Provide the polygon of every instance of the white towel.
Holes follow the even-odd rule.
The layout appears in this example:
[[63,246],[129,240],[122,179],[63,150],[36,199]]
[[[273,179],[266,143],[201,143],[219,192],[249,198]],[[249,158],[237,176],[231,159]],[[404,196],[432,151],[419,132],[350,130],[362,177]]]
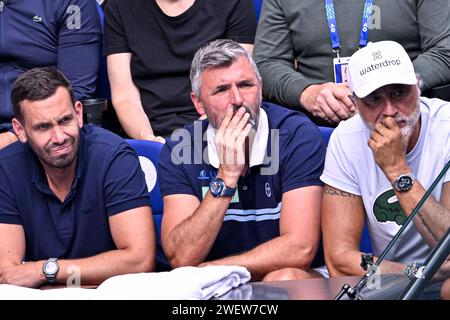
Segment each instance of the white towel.
[[67,288],[59,289],[40,290],[8,285],[0,285],[0,300],[18,299],[29,300],[98,300],[112,300],[133,299],[146,300],[159,299],[163,300],[176,299],[206,300],[215,297],[221,296],[233,288],[250,281],[250,273],[246,268],[237,266],[207,266],[205,267],[181,267],[168,272],[130,274],[117,276],[107,279],[96,289]]
[[183,267],[175,269],[169,272],[132,274],[116,276],[109,279],[104,282],[97,288],[98,294],[98,298],[103,299],[185,299],[204,300],[219,296],[227,292],[233,288],[250,281],[250,273],[246,268],[237,266],[207,266],[205,267]]

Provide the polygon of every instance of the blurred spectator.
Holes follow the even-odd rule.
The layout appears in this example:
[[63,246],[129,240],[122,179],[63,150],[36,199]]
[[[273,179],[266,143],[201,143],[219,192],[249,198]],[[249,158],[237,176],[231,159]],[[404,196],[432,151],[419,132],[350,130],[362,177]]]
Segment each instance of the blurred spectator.
[[105,43],[109,76],[112,92],[112,100],[119,119],[125,131],[131,138],[164,141],[161,136],[169,136],[173,130],[193,121],[198,117],[190,99],[189,70],[195,51],[206,42],[219,38],[230,38],[244,45],[251,51],[253,46],[256,23],[252,0],[207,1],[203,0],[181,0],[177,1],[159,0],[154,1],[142,0],[109,0],[105,9]]
[[[290,108],[305,110],[319,124],[336,124],[354,114],[354,105],[348,97],[351,93],[347,85],[334,83],[333,58],[338,57],[332,50],[330,34],[331,27],[328,22],[325,4],[333,1],[264,0],[255,41],[254,56],[264,81],[263,94],[269,99]],[[350,57],[360,46],[364,46],[364,38],[360,44],[360,35],[363,30],[362,25],[363,8],[367,6],[368,41],[393,40],[401,44],[407,51],[423,81],[423,90],[450,83],[450,8],[448,0],[427,1],[423,0],[392,1],[388,0],[377,0],[370,9],[371,1],[338,0],[334,2],[335,22],[334,27],[339,38],[340,57]],[[329,17],[333,18],[333,10],[327,9]]]
[[[32,0],[12,1],[0,0],[0,65],[0,133],[11,129],[10,121],[13,115],[10,94],[12,84],[19,75],[32,68],[42,66],[55,66],[63,72],[73,85],[74,99],[79,100],[88,98],[94,93],[99,61],[101,34],[100,23],[95,1],[89,0]],[[17,139],[11,131],[0,135],[0,148]]]

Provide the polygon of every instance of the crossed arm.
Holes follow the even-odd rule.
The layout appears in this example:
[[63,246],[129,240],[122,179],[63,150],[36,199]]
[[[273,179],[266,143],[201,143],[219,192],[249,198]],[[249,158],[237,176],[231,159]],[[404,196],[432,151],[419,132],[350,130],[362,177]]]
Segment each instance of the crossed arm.
[[[283,194],[280,221],[280,236],[266,242],[246,252],[212,261],[207,261],[206,264],[223,265],[238,265],[246,267],[251,272],[253,280],[262,279],[267,273],[284,267],[309,268],[311,263],[315,256],[319,241],[321,196],[323,187],[312,186],[292,190]],[[196,197],[189,195],[172,195],[164,197],[164,212],[162,228],[162,241],[165,252],[171,263],[175,267],[186,265],[198,265],[204,262],[221,228],[225,214],[230,202],[230,198],[215,198],[208,192],[201,204]]]
[[[80,271],[80,280],[82,285],[98,285],[108,278],[117,275],[129,273],[148,272],[154,270],[156,248],[153,222],[150,208],[146,206],[133,209],[111,216],[109,220],[112,237],[117,249],[109,251],[90,257],[79,259],[58,259],[60,269],[57,275],[57,283],[65,283],[74,275],[74,271]],[[25,252],[25,236],[22,225],[7,224],[0,224],[0,264],[0,283],[17,285],[29,287],[38,287],[47,281],[42,272],[42,266],[45,260],[22,263]]]

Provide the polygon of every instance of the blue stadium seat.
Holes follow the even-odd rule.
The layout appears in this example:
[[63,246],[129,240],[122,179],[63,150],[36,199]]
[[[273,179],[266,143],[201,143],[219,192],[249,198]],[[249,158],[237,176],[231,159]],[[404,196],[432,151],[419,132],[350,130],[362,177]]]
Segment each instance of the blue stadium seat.
[[138,154],[141,166],[144,172],[150,197],[150,205],[152,209],[156,231],[157,245],[157,271],[171,270],[171,267],[163,251],[161,241],[161,224],[163,212],[163,203],[157,178],[157,170],[160,152],[164,144],[152,141],[127,139],[126,140],[135,151]]
[[[360,244],[360,248],[361,252],[369,253],[373,253],[373,252],[370,235],[367,227],[367,223],[365,223],[363,232]],[[331,135],[333,131],[333,128],[320,126],[319,125],[319,129],[322,134],[323,139],[326,144],[328,144]]]
[[373,253],[373,249],[372,247],[370,235],[368,230],[367,223],[365,223],[360,244],[360,251],[362,252],[369,253]]
[[319,129],[322,135],[324,141],[326,145],[328,144],[330,137],[334,129],[335,128],[320,126],[318,126]]
[[263,1],[264,0],[254,0],[254,6],[256,18],[257,22],[259,20],[260,12],[261,14],[261,9]]
[[[98,74],[97,82],[96,87],[95,98],[106,98],[111,101],[111,93],[107,71],[106,59],[103,56],[103,49],[104,43],[102,39],[101,49],[99,53],[100,64]],[[97,3],[97,7],[102,29],[103,31],[104,19],[104,13],[102,7]]]

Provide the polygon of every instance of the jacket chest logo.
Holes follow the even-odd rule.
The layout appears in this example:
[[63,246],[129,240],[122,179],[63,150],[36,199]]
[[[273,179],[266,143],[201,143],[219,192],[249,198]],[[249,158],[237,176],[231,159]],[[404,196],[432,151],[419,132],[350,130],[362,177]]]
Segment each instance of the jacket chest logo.
[[41,23],[42,21],[42,17],[37,15],[33,16],[33,21],[36,23]]
[[270,198],[272,193],[271,187],[270,186],[268,182],[266,182],[265,185],[265,192],[267,197]]

